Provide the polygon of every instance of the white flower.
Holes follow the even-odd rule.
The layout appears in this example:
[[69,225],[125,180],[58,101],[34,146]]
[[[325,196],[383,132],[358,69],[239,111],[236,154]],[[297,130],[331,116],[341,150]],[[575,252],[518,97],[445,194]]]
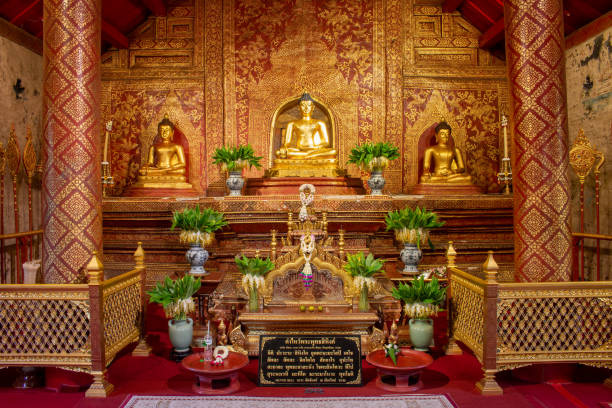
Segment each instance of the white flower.
[[433,315],[436,315],[439,309],[439,306],[420,302],[416,302],[412,303],[407,303],[404,307],[407,316],[414,318],[420,319],[427,318]]
[[252,274],[245,274],[242,279],[242,285],[246,293],[248,294],[251,288],[253,288],[257,289],[261,287],[263,287],[265,281],[263,276],[256,275]]
[[365,286],[367,286],[369,290],[373,289],[376,284],[376,280],[372,277],[355,276],[353,281],[356,288],[360,290]]

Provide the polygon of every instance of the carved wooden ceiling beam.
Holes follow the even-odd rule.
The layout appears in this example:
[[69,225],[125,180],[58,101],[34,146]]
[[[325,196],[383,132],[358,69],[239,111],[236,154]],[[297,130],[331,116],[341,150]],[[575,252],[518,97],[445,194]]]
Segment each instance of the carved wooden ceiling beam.
[[502,18],[497,21],[486,31],[480,35],[479,40],[479,47],[485,49],[491,48],[503,40],[505,35],[504,28],[504,19]]
[[129,45],[129,41],[127,37],[122,33],[114,26],[108,22],[102,19],[101,27],[102,35],[102,39],[115,47],[119,49],[126,49]]
[[[30,14],[41,1],[42,0],[33,0],[9,21],[16,26],[21,26],[27,19]],[[41,16],[36,16],[36,20],[41,20]]]
[[449,13],[454,11],[462,4],[464,0],[446,0],[442,5],[442,11],[446,13]]
[[167,12],[166,5],[164,0],[142,0],[142,4],[156,16],[166,16]]

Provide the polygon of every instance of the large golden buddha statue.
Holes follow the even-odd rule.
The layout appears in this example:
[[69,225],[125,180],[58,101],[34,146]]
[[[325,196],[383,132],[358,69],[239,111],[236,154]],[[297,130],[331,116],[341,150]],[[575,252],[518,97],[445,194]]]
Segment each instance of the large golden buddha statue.
[[299,100],[298,106],[301,118],[289,121],[281,134],[280,148],[275,153],[275,159],[268,175],[284,177],[298,176],[303,177],[315,176],[334,177],[343,173],[337,167],[337,151],[332,147],[333,139],[324,121],[313,118],[313,114],[315,107],[315,102],[308,93],[304,93]]
[[134,185],[135,187],[156,188],[192,188],[191,184],[187,183],[186,172],[186,163],[184,150],[181,145],[174,143],[173,139],[174,135],[174,125],[169,119],[167,113],[158,125],[158,134],[160,141],[152,145],[149,150],[147,162],[140,168],[137,181]]
[[435,127],[436,144],[426,149],[424,153],[423,166],[423,172],[420,178],[420,184],[429,184],[473,185],[471,177],[466,171],[461,151],[457,148],[451,148],[449,144],[451,133],[451,127],[445,122],[441,122]]

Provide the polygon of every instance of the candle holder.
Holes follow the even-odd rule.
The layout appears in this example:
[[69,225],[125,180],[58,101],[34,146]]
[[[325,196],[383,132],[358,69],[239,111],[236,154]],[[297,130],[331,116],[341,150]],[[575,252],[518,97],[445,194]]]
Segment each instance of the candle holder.
[[501,160],[500,172],[497,175],[498,183],[504,184],[503,194],[508,195],[512,192],[510,186],[512,183],[512,177],[511,160],[508,153],[508,145],[507,128],[508,122],[506,114],[502,114],[501,122],[502,130],[503,130],[504,156]]
[[112,130],[113,121],[108,121],[106,124],[106,128],[104,145],[102,166],[101,177],[103,193],[103,197],[107,197],[107,191],[110,186],[114,185],[114,181],[111,172],[110,163],[108,159],[108,152],[110,140],[110,133]]

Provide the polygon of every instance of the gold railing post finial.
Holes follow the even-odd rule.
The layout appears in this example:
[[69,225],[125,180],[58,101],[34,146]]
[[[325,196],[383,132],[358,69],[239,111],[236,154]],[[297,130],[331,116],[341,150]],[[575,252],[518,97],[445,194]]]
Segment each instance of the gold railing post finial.
[[447,267],[456,267],[456,266],[455,262],[457,253],[456,252],[453,246],[453,241],[449,241],[448,248],[446,252],[447,263]]
[[93,285],[100,284],[104,279],[104,268],[102,263],[98,256],[98,251],[93,251],[91,259],[86,268],[88,275],[88,284]]
[[483,271],[485,274],[485,278],[488,283],[497,282],[497,274],[499,270],[499,266],[494,259],[492,250],[489,250],[487,258],[483,265]]
[[139,241],[137,244],[137,248],[133,255],[135,263],[135,265],[137,269],[141,269],[145,267],[144,258],[145,260],[145,253],[142,246],[142,242]]

